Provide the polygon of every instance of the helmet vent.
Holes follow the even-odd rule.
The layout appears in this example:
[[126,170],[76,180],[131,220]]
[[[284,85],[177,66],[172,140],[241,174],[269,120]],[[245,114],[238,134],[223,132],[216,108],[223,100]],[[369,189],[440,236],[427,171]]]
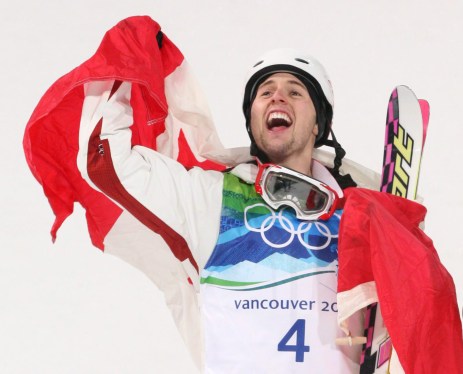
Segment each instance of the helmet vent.
[[263,63],[265,61],[263,60],[262,60],[258,62],[252,67],[255,67]]
[[309,62],[303,59],[299,58],[295,58],[295,61],[301,62],[307,64],[309,64]]

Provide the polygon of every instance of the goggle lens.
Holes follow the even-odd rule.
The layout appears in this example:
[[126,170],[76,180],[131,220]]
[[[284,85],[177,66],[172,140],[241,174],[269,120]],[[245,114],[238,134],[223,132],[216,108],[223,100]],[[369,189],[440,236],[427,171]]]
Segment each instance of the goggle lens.
[[263,164],[258,161],[258,171],[255,183],[256,192],[260,194],[268,205],[275,209],[279,209],[281,205],[286,205],[294,209],[298,218],[306,220],[329,219],[334,213],[338,204],[338,196],[336,192],[327,185],[315,179],[285,167],[269,163]]
[[328,195],[316,186],[295,176],[273,171],[269,171],[265,179],[265,189],[269,198],[275,202],[279,202],[290,201],[297,205],[302,212],[306,213],[315,213],[324,211],[330,199]]

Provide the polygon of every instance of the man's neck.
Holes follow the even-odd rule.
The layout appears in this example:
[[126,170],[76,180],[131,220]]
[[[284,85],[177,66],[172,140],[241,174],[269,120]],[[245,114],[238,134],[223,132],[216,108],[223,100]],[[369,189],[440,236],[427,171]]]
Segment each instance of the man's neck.
[[311,177],[312,175],[311,164],[312,166],[312,156],[311,154],[308,158],[307,156],[287,159],[280,162],[274,162],[282,166],[289,168],[306,175]]

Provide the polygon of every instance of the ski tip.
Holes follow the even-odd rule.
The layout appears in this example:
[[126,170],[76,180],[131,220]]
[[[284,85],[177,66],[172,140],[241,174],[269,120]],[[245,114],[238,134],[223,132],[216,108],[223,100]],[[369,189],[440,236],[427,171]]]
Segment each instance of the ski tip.
[[424,99],[418,99],[421,111],[423,123],[423,145],[424,145],[426,138],[429,121],[430,115],[430,106],[428,101]]

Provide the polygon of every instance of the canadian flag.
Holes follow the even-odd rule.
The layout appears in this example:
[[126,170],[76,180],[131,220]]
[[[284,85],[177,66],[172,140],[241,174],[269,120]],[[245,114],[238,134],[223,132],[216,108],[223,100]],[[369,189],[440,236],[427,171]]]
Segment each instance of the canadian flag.
[[[23,143],[27,162],[36,179],[40,182],[56,217],[51,233],[54,240],[61,224],[73,211],[73,206],[76,201],[84,207],[92,244],[104,251],[104,238],[121,213],[121,209],[105,196],[88,185],[82,178],[76,166],[79,130],[84,94],[84,83],[104,80],[127,81],[132,83],[131,105],[134,113],[134,122],[131,127],[133,144],[146,146],[177,160],[187,168],[200,166],[206,169],[223,170],[226,164],[233,164],[250,157],[247,148],[226,150],[220,142],[211,118],[207,104],[182,54],[161,30],[160,26],[148,16],[138,16],[125,19],[107,32],[95,54],[89,59],[54,83],[40,100],[26,127]],[[170,90],[165,90],[168,83]]]
[[171,229],[162,225],[154,227],[121,208],[106,195],[96,190],[85,181],[78,170],[79,138],[85,91],[88,83],[107,80],[119,86],[122,82],[130,82],[133,119],[131,145],[143,145],[182,163],[187,169],[196,166],[211,170],[220,170],[249,159],[249,147],[225,149],[219,140],[205,99],[183,55],[161,30],[160,26],[146,15],[124,19],[107,32],[95,54],[82,64],[55,82],[41,98],[26,127],[23,142],[26,159],[33,174],[41,185],[55,215],[55,221],[51,230],[53,241],[63,221],[73,212],[74,203],[80,203],[85,210],[88,229],[92,243],[101,250],[113,254],[139,269],[164,292],[167,306],[195,362],[200,368],[202,356],[199,306],[197,294],[199,285],[199,267],[191,252]]
[[383,318],[402,367],[406,374],[463,373],[463,352],[462,327],[456,300],[456,292],[452,278],[441,263],[432,242],[418,226],[425,218],[426,210],[423,206],[403,198],[384,193],[358,188],[353,188],[345,190],[346,202],[342,218],[339,237],[338,318],[340,325],[345,327],[349,317],[371,303],[379,301]]

